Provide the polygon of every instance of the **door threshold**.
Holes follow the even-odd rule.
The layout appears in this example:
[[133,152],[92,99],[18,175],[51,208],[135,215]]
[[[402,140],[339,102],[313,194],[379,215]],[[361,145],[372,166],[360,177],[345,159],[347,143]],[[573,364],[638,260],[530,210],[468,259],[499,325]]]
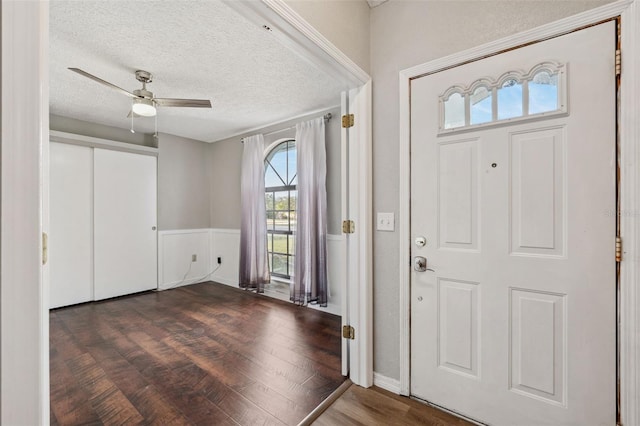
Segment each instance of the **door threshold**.
[[308,426],[312,424],[323,413],[353,384],[351,380],[347,378],[343,383],[324,400],[308,415],[297,425],[299,426]]
[[476,425],[481,426],[488,426],[488,424],[472,418],[460,413],[423,399],[410,395],[409,398],[416,401],[421,403],[452,415],[459,418]]

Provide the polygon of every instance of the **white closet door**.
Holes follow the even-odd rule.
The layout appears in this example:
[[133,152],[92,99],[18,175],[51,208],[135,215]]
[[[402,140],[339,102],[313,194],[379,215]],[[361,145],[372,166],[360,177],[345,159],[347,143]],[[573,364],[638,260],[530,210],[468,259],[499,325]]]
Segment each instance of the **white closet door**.
[[99,149],[96,148],[94,154],[94,230],[95,300],[103,299],[157,288],[157,179],[156,158],[151,156]]
[[93,200],[93,153],[91,148],[51,142],[50,147],[50,215],[49,250],[50,278],[50,307],[53,308],[75,304],[93,300],[93,214],[92,210]]

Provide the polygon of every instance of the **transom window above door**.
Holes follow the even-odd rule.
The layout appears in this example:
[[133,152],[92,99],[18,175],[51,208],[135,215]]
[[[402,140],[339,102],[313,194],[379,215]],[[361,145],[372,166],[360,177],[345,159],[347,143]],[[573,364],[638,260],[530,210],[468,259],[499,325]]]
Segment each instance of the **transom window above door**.
[[543,62],[533,67],[529,72],[511,71],[504,73],[498,79],[480,78],[467,86],[456,85],[449,87],[439,98],[440,110],[439,134],[503,123],[509,121],[519,121],[563,114],[567,113],[566,90],[566,65],[554,62]]
[[295,238],[294,233],[296,225],[297,186],[297,154],[295,140],[289,139],[280,142],[267,153],[265,160],[265,194],[267,229],[267,247],[269,267],[272,276],[286,279],[290,279],[293,274],[293,262],[295,246]]

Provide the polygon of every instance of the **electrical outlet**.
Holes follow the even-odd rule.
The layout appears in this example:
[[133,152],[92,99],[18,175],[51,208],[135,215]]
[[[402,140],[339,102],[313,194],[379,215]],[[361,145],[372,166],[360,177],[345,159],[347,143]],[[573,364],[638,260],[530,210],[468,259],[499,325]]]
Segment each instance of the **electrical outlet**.
[[217,257],[217,263],[220,264],[222,263],[222,257]]
[[196,262],[197,260],[197,254],[192,254],[192,262]]

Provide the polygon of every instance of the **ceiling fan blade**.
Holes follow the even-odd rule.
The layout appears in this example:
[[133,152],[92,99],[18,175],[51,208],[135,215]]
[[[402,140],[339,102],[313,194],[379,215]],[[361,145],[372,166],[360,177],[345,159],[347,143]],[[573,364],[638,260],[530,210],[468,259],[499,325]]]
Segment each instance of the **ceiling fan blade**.
[[102,79],[91,74],[78,68],[69,67],[68,69],[93,80],[118,91],[121,93],[133,98],[139,98],[139,97],[130,92]]
[[153,100],[157,106],[164,107],[183,107],[206,108],[212,108],[210,100],[188,99],[159,98],[154,98]]

